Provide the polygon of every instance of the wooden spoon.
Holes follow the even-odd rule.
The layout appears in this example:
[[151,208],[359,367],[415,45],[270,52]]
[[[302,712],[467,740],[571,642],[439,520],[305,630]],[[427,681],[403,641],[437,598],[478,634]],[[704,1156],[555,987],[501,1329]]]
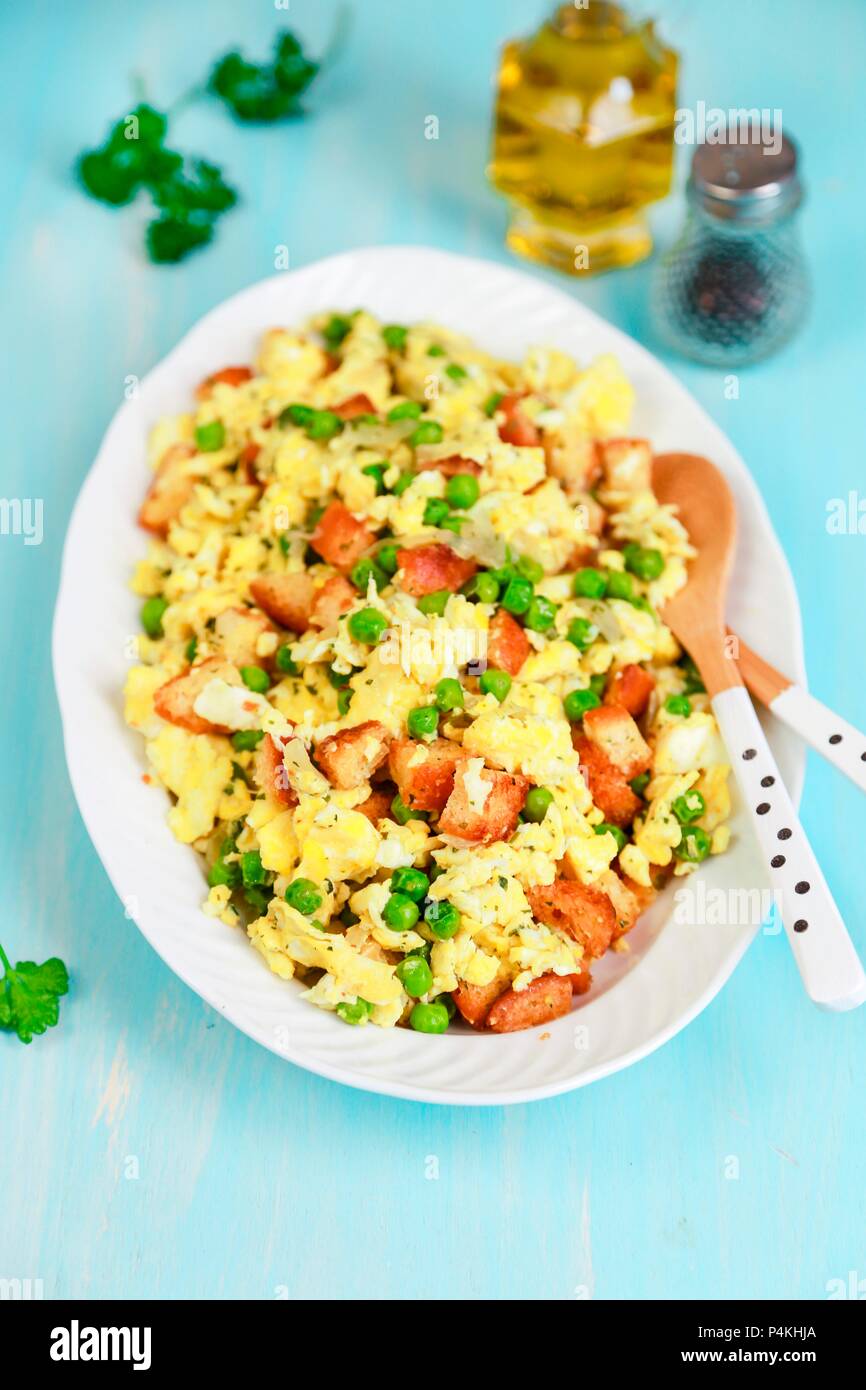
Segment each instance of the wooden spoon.
[[818,1004],[834,1011],[854,1008],[866,1001],[866,975],[789,797],[733,657],[736,648],[725,628],[724,611],[736,540],[736,516],[733,497],[723,477],[706,458],[670,452],[654,458],[653,486],[660,503],[674,504],[698,553],[690,565],[688,584],[666,604],[662,618],[693,658],[703,679],[745,803],[751,813],[759,845],[775,889],[783,923],[808,995]]

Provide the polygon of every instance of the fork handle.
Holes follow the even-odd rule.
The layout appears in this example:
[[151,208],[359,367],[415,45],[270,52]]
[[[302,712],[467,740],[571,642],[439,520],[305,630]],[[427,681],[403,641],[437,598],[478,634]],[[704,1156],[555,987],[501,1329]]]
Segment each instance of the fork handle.
[[857,729],[803,689],[789,680],[737,638],[739,648],[736,659],[742,676],[748,688],[772,713],[796,732],[822,756],[850,778],[861,790],[866,791],[866,735]]
[[750,699],[744,687],[737,685],[716,695],[711,702],[746,806],[752,815],[758,841],[768,869],[784,927],[807,993],[822,1008],[839,1011],[856,1008],[866,1000],[866,974],[793,806]]

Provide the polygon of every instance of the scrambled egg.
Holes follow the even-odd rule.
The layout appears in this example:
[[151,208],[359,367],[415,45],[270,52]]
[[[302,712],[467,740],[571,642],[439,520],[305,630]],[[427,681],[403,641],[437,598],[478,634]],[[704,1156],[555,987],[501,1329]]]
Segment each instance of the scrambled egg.
[[609,355],[584,367],[553,347],[532,347],[521,365],[496,360],[467,339],[435,324],[385,325],[359,311],[319,316],[299,331],[275,327],[265,335],[254,364],[219,369],[200,386],[189,412],[157,423],[148,446],[153,479],[139,517],[152,542],[133,574],[144,627],[125,689],[125,718],[147,743],[148,779],[167,790],[171,831],[203,856],[208,880],[205,913],[242,929],[278,977],[303,981],[306,1000],[349,1023],[442,1032],[455,1012],[502,1032],[543,1019],[529,1007],[534,982],[554,981],[557,1012],[568,1007],[569,988],[585,989],[591,964],[630,927],[668,875],[690,873],[704,857],[727,848],[730,805],[726,754],[699,678],[658,613],[685,583],[692,548],[673,510],[659,505],[649,486],[648,445],[626,437],[634,390]]

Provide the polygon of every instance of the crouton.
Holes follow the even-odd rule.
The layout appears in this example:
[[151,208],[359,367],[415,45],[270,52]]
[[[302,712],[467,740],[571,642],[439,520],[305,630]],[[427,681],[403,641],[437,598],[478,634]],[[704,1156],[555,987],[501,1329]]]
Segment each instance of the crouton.
[[442,810],[452,791],[456,769],[468,757],[459,744],[444,738],[437,738],[428,743],[407,738],[396,738],[391,744],[389,752],[389,771],[403,802],[411,809],[423,812],[438,812]]
[[550,1022],[570,1012],[572,993],[571,979],[553,974],[547,974],[530,982],[524,989],[519,992],[510,987],[494,1002],[487,1016],[486,1027],[496,1033],[517,1031]]
[[273,632],[273,628],[262,614],[243,607],[234,607],[225,610],[217,616],[214,628],[215,634],[221,645],[225,658],[238,668],[247,665],[264,664],[257,651],[257,644],[260,637],[266,633]]
[[[507,839],[513,834],[530,785],[526,778],[483,767],[473,778],[469,772],[468,765],[464,762],[456,769],[453,788],[441,813],[438,827],[440,835],[448,835],[477,844],[489,844]],[[489,789],[483,797],[477,784],[480,780]]]
[[391,737],[387,727],[376,721],[367,721],[354,727],[339,732],[323,740],[315,750],[314,760],[335,788],[350,789],[363,784],[386,760]]
[[196,397],[200,402],[209,399],[212,394],[214,386],[220,383],[236,387],[251,379],[253,375],[252,369],[247,366],[229,366],[214,373],[203,380],[196,389]]
[[162,536],[166,536],[170,524],[177,516],[192,494],[194,483],[193,478],[183,470],[183,464],[197,452],[191,444],[178,443],[169,447],[164,453],[138,514],[138,522],[143,528]]
[[621,438],[598,442],[598,446],[604,477],[604,487],[620,492],[636,492],[651,489],[652,450],[648,441],[641,439],[629,439]]
[[580,995],[586,993],[590,989],[592,982],[592,978],[588,963],[582,961],[580,970],[566,977],[570,982],[573,995]]
[[446,478],[469,474],[477,478],[481,473],[481,465],[474,460],[458,455],[451,455],[446,457],[425,460],[418,465],[418,472],[429,471],[438,471]]
[[637,725],[628,710],[620,706],[604,704],[585,713],[583,721],[584,734],[628,780],[649,768],[652,756],[650,748],[643,738]]
[[505,418],[497,423],[500,439],[515,446],[536,447],[542,443],[541,431],[528,418],[523,412],[520,403],[525,393],[513,392],[505,394],[497,407],[496,414]]
[[640,666],[634,663],[629,663],[610,675],[605,689],[604,700],[605,705],[620,706],[636,718],[644,713],[655,685],[655,677]]
[[394,792],[379,788],[372,791],[370,795],[355,808],[367,817],[374,824],[381,819],[389,816]]
[[333,576],[315,593],[310,614],[310,626],[324,629],[334,626],[344,614],[351,609],[358,597],[358,592],[345,576]]
[[282,745],[270,735],[266,735],[262,740],[256,752],[254,763],[254,777],[257,784],[264,793],[266,799],[289,807],[297,804],[297,796],[290,784],[287,771],[284,762]]
[[635,893],[630,889],[617,872],[609,869],[596,880],[598,886],[608,897],[613,905],[615,916],[615,923],[613,935],[614,940],[628,932],[636,923],[642,910],[640,901]]
[[608,894],[596,887],[557,877],[552,884],[527,888],[526,893],[534,918],[545,925],[569,935],[581,945],[587,957],[593,959],[602,956],[609,946],[616,927],[616,912]]
[[643,803],[629,785],[629,781],[609,760],[597,746],[584,737],[575,734],[573,741],[580,758],[581,771],[587,784],[594,803],[600,808],[607,822],[622,827],[630,825]]
[[332,408],[334,414],[345,421],[351,420],[359,416],[377,413],[375,405],[365,393],[357,393]]
[[560,429],[546,433],[544,440],[544,450],[548,474],[560,481],[569,499],[586,492],[596,483],[601,472],[601,460],[596,442],[581,428],[573,424],[566,424]]
[[250,582],[250,591],[253,599],[266,614],[281,626],[299,634],[306,632],[310,625],[310,619],[314,596],[314,584],[312,579],[305,571],[287,574],[263,574]]
[[455,592],[475,574],[477,566],[474,561],[461,557],[447,545],[440,543],[432,543],[412,548],[398,550],[397,558],[401,587],[413,597],[420,597],[444,589]]
[[341,571],[348,571],[375,540],[375,535],[364,522],[357,519],[342,502],[335,500],[328,505],[318,521],[309,543],[321,558]]
[[230,731],[222,726],[213,724],[196,713],[193,704],[210,680],[219,677],[231,684],[242,684],[236,668],[220,657],[211,657],[193,666],[157,689],[154,696],[154,708],[156,713],[168,722],[194,733],[226,734]]
[[461,981],[457,989],[453,992],[452,997],[461,1016],[474,1027],[482,1028],[492,1005],[507,988],[506,981],[498,977],[486,985],[480,986]]
[[510,613],[500,607],[489,624],[487,640],[487,665],[495,669],[505,671],[512,676],[517,676],[532,649],[529,641],[523,628]]

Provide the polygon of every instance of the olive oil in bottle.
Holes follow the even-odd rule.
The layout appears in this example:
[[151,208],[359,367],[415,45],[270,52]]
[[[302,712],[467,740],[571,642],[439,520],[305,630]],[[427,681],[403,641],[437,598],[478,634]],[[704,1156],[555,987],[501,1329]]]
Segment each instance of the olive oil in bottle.
[[677,55],[656,38],[651,21],[634,22],[620,5],[603,0],[563,4],[532,37],[507,42],[500,65],[490,180],[513,204],[507,244],[520,254],[573,274],[587,274],[640,261],[651,252],[652,242],[644,211],[646,205],[665,196],[671,185],[676,94]]

